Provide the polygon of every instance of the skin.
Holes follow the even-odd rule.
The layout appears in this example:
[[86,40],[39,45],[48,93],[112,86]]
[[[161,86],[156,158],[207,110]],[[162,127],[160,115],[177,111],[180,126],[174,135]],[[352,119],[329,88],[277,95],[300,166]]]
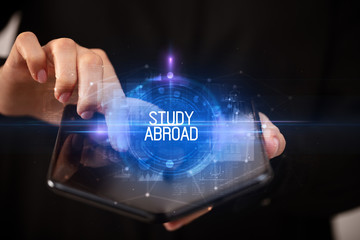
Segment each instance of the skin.
[[[5,64],[0,69],[0,113],[9,116],[31,116],[56,125],[60,123],[61,115],[65,105],[69,103],[77,104],[77,112],[84,119],[90,119],[96,111],[102,113],[107,117],[107,113],[114,105],[114,91],[118,102],[126,98],[112,65],[105,52],[100,49],[89,49],[79,45],[70,38],[62,38],[53,40],[42,47],[35,34],[30,32],[25,32],[18,35]],[[264,114],[260,114],[266,151],[270,159],[281,154],[284,150],[286,142],[279,130]],[[212,206],[180,219],[163,224],[165,228],[171,232],[178,229],[210,211]],[[119,139],[110,136],[111,143],[115,149],[119,150]],[[43,107],[45,102],[47,107],[45,112]]]
[[[60,114],[55,117],[48,118],[54,114],[61,113],[66,103],[78,103],[77,111],[80,116],[85,119],[90,119],[95,111],[106,112],[108,106],[101,103],[110,101],[109,94],[113,89],[118,89],[120,93],[121,97],[125,97],[119,81],[116,76],[115,72],[105,52],[100,49],[88,49],[79,45],[72,40],[67,38],[54,39],[42,47],[34,33],[28,32],[24,32],[17,37],[6,62],[0,69],[0,110],[2,114],[10,116],[21,116],[26,115],[35,117],[54,124],[60,124]],[[50,111],[45,112],[42,108],[44,101],[48,101]],[[101,84],[111,86],[98,91],[97,86]],[[49,93],[53,92],[54,98]]]

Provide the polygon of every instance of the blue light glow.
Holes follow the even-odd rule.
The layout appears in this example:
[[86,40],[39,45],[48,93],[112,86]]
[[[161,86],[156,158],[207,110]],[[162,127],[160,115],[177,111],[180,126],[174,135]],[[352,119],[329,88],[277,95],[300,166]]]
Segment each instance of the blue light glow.
[[166,163],[166,167],[168,168],[172,168],[174,166],[174,162],[171,160],[167,160]]
[[167,78],[170,79],[171,79],[175,76],[174,75],[172,72],[168,72],[167,74]]
[[[148,81],[139,92],[137,88],[127,93],[127,96],[134,99],[138,99],[149,104],[129,109],[130,140],[130,146],[129,150],[137,161],[141,169],[147,169],[158,174],[176,176],[185,176],[198,173],[208,165],[211,161],[210,156],[215,143],[212,135],[217,134],[216,130],[218,123],[216,116],[219,108],[217,103],[211,93],[202,85],[188,79],[173,76],[168,74],[168,78],[174,77],[172,81]],[[193,100],[195,96],[196,101]]]

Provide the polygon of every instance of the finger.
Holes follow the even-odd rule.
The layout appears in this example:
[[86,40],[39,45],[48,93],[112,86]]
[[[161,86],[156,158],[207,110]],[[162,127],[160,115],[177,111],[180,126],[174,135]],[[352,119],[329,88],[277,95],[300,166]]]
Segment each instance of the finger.
[[107,55],[103,50],[99,49],[92,49],[92,51],[99,55],[103,61],[104,71],[102,84],[99,92],[102,96],[101,97],[101,106],[99,111],[105,115],[106,121],[108,128],[108,134],[110,142],[113,148],[119,152],[123,152],[127,150],[129,146],[129,126],[128,122],[129,106],[128,99],[126,99],[122,88],[115,71]]
[[78,57],[77,61],[78,69],[78,94],[79,98],[78,100],[77,111],[80,116],[84,119],[88,119],[92,117],[94,112],[98,110],[101,100],[100,101],[101,95],[101,88],[103,77],[103,63],[102,59],[99,55],[92,51],[88,49],[78,46]]
[[55,98],[59,100],[62,103],[66,103],[71,96],[77,82],[77,61],[76,63],[77,53],[76,44],[73,40],[66,38],[61,38],[49,42],[48,44],[44,46],[44,49],[50,62],[54,65],[55,75],[56,80],[55,85],[54,92]]
[[121,86],[119,79],[118,79],[115,71],[107,55],[102,49],[90,49],[95,53],[100,56],[103,62],[103,78],[101,88],[101,109],[98,110],[104,114],[107,108],[110,107],[113,102],[118,100],[119,101],[123,101],[124,98],[125,100],[125,95]]
[[22,64],[26,64],[30,74],[33,79],[41,83],[45,83],[47,80],[47,71],[46,73],[47,66],[46,59],[46,55],[39,42],[35,34],[31,32],[24,32],[19,34],[17,38],[9,55],[7,62],[11,66],[18,66]]
[[189,223],[212,210],[211,209],[213,208],[211,206],[207,208],[187,216],[174,221],[168,222],[163,224],[164,227],[169,231],[174,231]]
[[128,150],[129,146],[129,133],[130,133],[128,120],[129,116],[129,108],[128,103],[126,98],[122,98],[118,99],[115,98],[111,103],[112,104],[107,104],[105,115],[106,122],[108,129],[108,134],[111,146],[116,150],[120,152],[124,152]]
[[267,154],[269,158],[273,158],[280,155],[284,151],[286,144],[285,138],[278,128],[269,120],[267,116],[262,113],[259,113],[260,118],[262,126],[263,135],[265,143],[265,147]]

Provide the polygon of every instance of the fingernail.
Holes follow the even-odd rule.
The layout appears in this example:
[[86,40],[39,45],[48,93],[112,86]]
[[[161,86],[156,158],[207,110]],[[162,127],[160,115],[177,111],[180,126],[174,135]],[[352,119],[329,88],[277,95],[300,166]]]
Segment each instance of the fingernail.
[[84,119],[89,119],[93,116],[93,112],[89,111],[86,111],[82,113],[81,114],[80,116]]
[[274,155],[275,154],[278,152],[279,146],[279,142],[278,138],[274,137],[273,136],[273,140],[272,138],[274,149],[276,149],[276,151],[274,151]]
[[64,93],[63,92],[60,96],[58,100],[62,103],[66,103],[69,99],[70,97],[70,93],[68,92]]
[[37,74],[37,79],[39,83],[45,83],[47,80],[47,74],[45,70],[43,69],[41,69]]

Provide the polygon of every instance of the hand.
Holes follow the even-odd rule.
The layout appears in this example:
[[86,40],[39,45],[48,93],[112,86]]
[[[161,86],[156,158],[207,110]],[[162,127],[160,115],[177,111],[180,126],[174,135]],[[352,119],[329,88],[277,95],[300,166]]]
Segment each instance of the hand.
[[[94,112],[97,111],[104,114],[107,122],[112,118],[111,113],[117,113],[120,118],[124,114],[121,108],[125,100],[125,95],[112,65],[105,52],[100,49],[88,49],[79,45],[71,39],[63,38],[53,40],[42,47],[34,33],[24,32],[18,36],[4,65],[0,69],[0,113],[10,116],[22,116],[26,115],[59,125],[65,104],[69,103],[77,104],[77,112],[84,120],[92,117]],[[115,150],[126,150],[126,138],[119,134],[113,134],[109,139]],[[110,128],[115,125],[108,124]]]
[[14,116],[28,115],[55,124],[59,124],[64,104],[69,103],[77,104],[77,111],[80,116],[85,119],[91,118],[94,112],[97,111],[104,113],[112,99],[122,99],[125,97],[119,81],[116,76],[115,72],[105,52],[99,49],[88,49],[79,45],[72,40],[67,38],[54,39],[42,47],[34,33],[28,32],[24,32],[18,36],[12,48],[6,63],[0,69],[0,112],[5,115]]
[[[270,121],[266,115],[259,113],[260,118],[262,126],[264,140],[265,142],[265,149],[269,158],[270,159],[280,155],[284,151],[286,142],[284,137],[276,126]],[[165,228],[169,231],[173,231],[178,229],[185,225],[189,224],[189,223],[212,210],[212,206],[209,207],[192,214],[177,220],[169,222],[163,224]]]

